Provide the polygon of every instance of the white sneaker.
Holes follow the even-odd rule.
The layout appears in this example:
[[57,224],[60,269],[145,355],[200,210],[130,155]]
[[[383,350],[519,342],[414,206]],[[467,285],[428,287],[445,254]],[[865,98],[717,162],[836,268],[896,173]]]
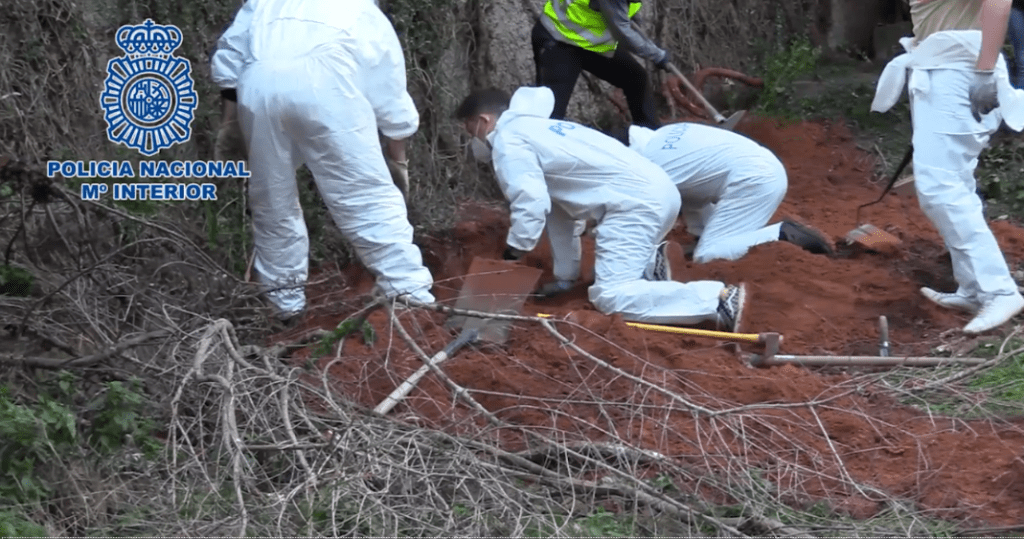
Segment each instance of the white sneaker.
[[650,281],[668,281],[672,280],[671,269],[666,251],[669,242],[665,241],[657,246],[653,260],[648,265],[645,269],[643,276],[644,279]]
[[923,287],[919,290],[927,299],[940,306],[945,308],[958,310],[976,314],[981,308],[981,304],[976,299],[964,296],[954,293],[943,293],[927,287]]
[[1005,323],[1024,309],[1024,297],[1018,291],[1013,294],[995,296],[984,304],[976,317],[963,328],[963,332],[969,334],[978,334],[995,328]]

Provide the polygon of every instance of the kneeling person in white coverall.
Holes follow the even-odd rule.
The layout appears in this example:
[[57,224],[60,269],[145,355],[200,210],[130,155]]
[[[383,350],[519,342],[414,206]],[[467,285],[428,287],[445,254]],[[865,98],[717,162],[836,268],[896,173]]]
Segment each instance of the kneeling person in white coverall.
[[308,276],[308,236],[298,195],[295,171],[304,163],[310,168],[322,197],[338,227],[353,245],[362,263],[377,277],[377,288],[386,298],[407,294],[420,301],[433,302],[431,273],[424,267],[419,249],[412,242],[413,233],[402,194],[393,182],[381,150],[378,129],[391,140],[405,140],[418,129],[419,116],[406,89],[404,59],[397,36],[383,13],[369,0],[334,3],[311,0],[249,0],[220,40],[213,62],[213,79],[223,88],[237,88],[239,120],[249,151],[249,186],[256,250],[255,267],[281,319],[291,319],[305,308],[304,284]]
[[523,87],[510,98],[506,92],[493,89],[474,92],[463,101],[455,114],[473,138],[474,155],[483,161],[492,160],[501,189],[510,203],[511,221],[504,258],[514,260],[533,250],[546,228],[551,246],[555,279],[571,283],[580,277],[582,223],[589,219],[597,220],[596,239],[595,283],[588,290],[590,300],[602,314],[621,314],[625,320],[666,324],[693,324],[713,320],[730,331],[738,331],[746,298],[745,286],[728,286],[718,281],[677,282],[669,279],[668,262],[656,247],[671,229],[680,209],[679,193],[663,170],[608,136],[577,123],[549,119],[555,103],[551,89]]
[[880,77],[871,110],[885,112],[897,102],[906,85],[909,90],[913,127],[913,165],[919,205],[938,230],[949,250],[958,290],[948,293],[922,287],[925,297],[941,306],[977,314],[962,330],[972,335],[996,328],[1024,309],[1024,302],[984,216],[982,204],[976,193],[975,171],[979,155],[1002,121],[1017,132],[1024,128],[1024,92],[1011,87],[1005,61],[1000,52],[1006,32],[1012,0],[910,0],[914,36],[900,40],[907,52],[890,61]]
[[789,184],[784,166],[772,152],[747,137],[719,128],[696,123],[679,123],[664,126],[656,131],[635,124],[629,128],[629,146],[665,170],[680,192],[688,231],[699,238],[692,258],[695,262],[702,263],[717,259],[735,260],[741,257],[754,245],[781,240],[791,242],[815,254],[832,254],[833,250],[827,239],[812,229],[794,221],[787,221],[765,226],[785,196]]

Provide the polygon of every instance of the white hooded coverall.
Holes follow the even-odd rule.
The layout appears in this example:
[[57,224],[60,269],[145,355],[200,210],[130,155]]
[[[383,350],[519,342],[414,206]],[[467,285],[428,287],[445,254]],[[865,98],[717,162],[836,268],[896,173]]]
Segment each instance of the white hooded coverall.
[[1000,55],[995,68],[1000,106],[977,122],[972,116],[968,95],[981,45],[982,33],[976,29],[935,32],[915,46],[911,37],[900,41],[908,52],[890,61],[880,77],[871,111],[886,112],[897,102],[906,85],[909,89],[913,126],[914,168],[915,184],[920,206],[942,236],[951,256],[953,272],[959,287],[956,294],[983,304],[994,296],[1017,294],[1017,289],[996,241],[985,219],[980,199],[976,193],[975,171],[980,153],[1003,121],[1016,132],[1024,128],[1024,92],[1011,87],[1004,58]]
[[672,228],[681,206],[678,191],[662,169],[607,136],[580,124],[549,119],[554,106],[554,95],[547,87],[521,88],[513,94],[509,109],[500,115],[494,130],[487,136],[499,184],[511,207],[511,225],[506,244],[522,251],[532,251],[547,228],[557,279],[574,280],[580,276],[579,220],[596,219],[595,284],[588,289],[590,301],[604,314],[621,314],[626,320],[666,324],[691,324],[717,319],[718,296],[725,284],[714,281],[683,282],[642,280],[645,269],[652,260],[657,245]]
[[251,0],[245,3],[231,26],[220,39],[212,62],[213,80],[223,88],[237,88],[239,119],[249,149],[250,195],[256,250],[255,266],[272,302],[284,313],[296,313],[306,305],[302,284],[307,280],[309,241],[298,194],[295,172],[305,162],[333,218],[365,266],[377,277],[377,285],[388,298],[406,293],[419,300],[433,303],[431,274],[423,265],[420,251],[412,242],[413,230],[409,222],[404,198],[391,178],[382,153],[377,130],[392,139],[404,139],[417,132],[419,117],[406,87],[404,59],[396,33],[384,14],[369,0],[322,2],[311,0]]
[[702,263],[717,259],[735,260],[743,256],[752,246],[779,240],[780,223],[765,226],[785,196],[789,184],[784,166],[772,152],[747,137],[716,127],[693,123],[677,123],[664,126],[656,131],[634,124],[629,130],[630,147],[665,170],[680,192],[688,231],[700,238],[693,255],[694,262]]

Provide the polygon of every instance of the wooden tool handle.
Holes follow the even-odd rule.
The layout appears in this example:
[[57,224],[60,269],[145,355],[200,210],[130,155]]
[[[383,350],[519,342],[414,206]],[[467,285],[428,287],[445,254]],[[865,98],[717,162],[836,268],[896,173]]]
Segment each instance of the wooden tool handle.
[[738,340],[752,342],[760,342],[763,337],[759,334],[750,334],[726,332],[700,329],[650,324],[634,322],[625,322],[629,326],[647,330],[686,335],[716,338],[731,340]]
[[[725,122],[726,118],[717,111],[706,99],[700,92],[679,70],[671,61],[667,66],[672,73],[678,77],[691,92],[697,96],[703,106],[713,117],[716,122],[720,124]],[[643,37],[647,39],[646,35],[638,24],[632,20],[631,25],[634,30]]]
[[727,119],[715,109],[706,99],[702,94],[679,70],[673,63],[669,62],[668,65],[669,70],[682,81],[685,86],[696,96],[704,107],[713,117],[717,123],[724,123]]
[[475,329],[462,331],[458,337],[442,350],[429,359],[429,362],[418,369],[376,407],[374,411],[381,414],[386,414],[400,401],[406,397],[421,379],[425,376],[432,366],[438,365],[452,356],[463,346],[468,343],[476,340],[479,332]]
[[[727,340],[738,340],[758,343],[765,337],[761,334],[737,333],[671,326],[634,322],[626,322],[626,325],[640,329],[686,335],[716,338]],[[550,318],[551,314],[537,314],[536,316],[542,318]],[[783,336],[779,335],[780,343]]]

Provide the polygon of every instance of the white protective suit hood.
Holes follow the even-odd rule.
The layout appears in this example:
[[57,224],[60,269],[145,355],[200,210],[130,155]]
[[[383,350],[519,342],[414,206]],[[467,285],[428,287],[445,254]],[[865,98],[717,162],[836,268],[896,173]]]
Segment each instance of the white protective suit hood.
[[552,91],[545,87],[533,88],[526,87],[518,89],[510,100],[509,109],[502,113],[499,117],[494,130],[488,133],[486,143],[474,137],[470,142],[469,150],[474,159],[483,163],[492,163],[492,154],[495,136],[499,126],[503,123],[520,116],[531,116],[543,118],[549,118],[554,108],[554,96]]
[[549,119],[554,109],[555,100],[553,92],[548,87],[524,87],[517,90],[511,97],[509,108],[499,117],[496,128],[489,136],[490,137],[497,131],[497,127],[519,116],[529,116]]

